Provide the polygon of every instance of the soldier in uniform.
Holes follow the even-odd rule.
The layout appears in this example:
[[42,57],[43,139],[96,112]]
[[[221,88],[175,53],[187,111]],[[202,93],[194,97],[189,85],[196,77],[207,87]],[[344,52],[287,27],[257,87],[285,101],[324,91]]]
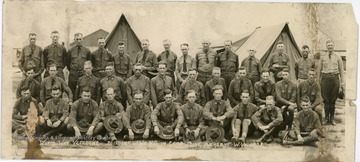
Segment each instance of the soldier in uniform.
[[126,53],[125,52],[125,43],[123,42],[119,42],[117,54],[114,56],[115,68],[116,75],[122,78],[124,81],[132,76],[132,64],[130,58],[130,56]]
[[195,68],[191,68],[193,69],[189,69],[188,75],[189,74],[188,78],[185,82],[181,84],[181,86],[179,90],[178,102],[184,104],[187,102],[187,98],[186,98],[188,90],[194,90],[196,93],[196,97],[195,102],[200,105],[203,106],[205,106],[206,101],[205,100],[205,94],[204,87],[201,82],[197,81],[196,80],[197,72]]
[[[69,49],[67,59],[68,57],[67,66],[67,67],[70,72],[69,71],[68,85],[73,93],[75,93],[76,87],[78,80],[83,74],[83,66],[85,61],[91,61],[91,54],[90,50],[82,45],[83,37],[84,36],[80,33],[76,33],[74,36],[74,41],[76,42],[76,46],[73,47]],[[75,100],[75,98],[72,99]]]
[[246,77],[246,71],[245,67],[240,67],[238,73],[238,77],[232,80],[229,87],[228,92],[228,97],[232,106],[233,107],[237,105],[240,101],[241,91],[242,93],[245,89],[246,90],[249,92],[250,96],[250,102],[252,102],[254,97],[254,91],[253,86],[251,82],[251,80]]
[[176,87],[179,91],[181,84],[185,82],[187,77],[188,77],[188,72],[190,68],[196,68],[195,59],[191,56],[188,53],[189,49],[189,45],[186,43],[184,43],[180,45],[182,53],[182,57],[181,55],[179,59],[177,59],[176,66],[176,75],[177,79],[176,83]]
[[29,40],[30,44],[26,46],[22,49],[22,51],[18,65],[21,71],[25,74],[25,68],[33,68],[35,73],[34,75],[34,79],[41,83],[42,79],[41,78],[41,74],[43,73],[44,69],[44,63],[43,52],[42,48],[36,45],[36,34],[34,33],[30,33],[29,36]]
[[250,79],[253,85],[260,80],[260,75],[262,71],[262,66],[260,60],[255,57],[256,50],[253,46],[251,49],[250,47],[248,51],[249,55],[249,56],[244,59],[241,63],[241,66],[244,66],[246,69],[247,78]]
[[263,78],[259,81],[255,83],[254,88],[255,96],[255,100],[258,106],[263,105],[265,105],[266,101],[266,96],[271,96],[276,97],[275,84],[269,77],[270,77],[270,71],[266,69],[265,69],[261,72],[261,77]]
[[284,43],[283,41],[279,41],[278,43],[277,41],[276,51],[278,52],[271,54],[270,53],[269,63],[269,67],[268,67],[273,74],[274,74],[274,78],[275,82],[277,82],[281,80],[281,74],[278,74],[285,68],[291,69],[290,68],[290,60],[289,56],[285,53],[284,52]]
[[175,87],[173,82],[171,78],[166,75],[167,67],[167,63],[163,61],[158,63],[158,74],[156,77],[152,78],[150,83],[151,101],[154,108],[156,107],[158,103],[165,101],[164,95],[164,91],[169,88],[172,92],[173,90],[172,95],[175,95]]
[[217,60],[217,66],[221,68],[221,77],[225,79],[226,87],[229,87],[230,82],[235,78],[235,73],[238,72],[239,62],[238,55],[233,52],[232,53],[231,47],[232,49],[232,41],[228,40],[224,42],[225,51],[219,54]]
[[102,78],[106,76],[105,70],[105,66],[106,66],[108,62],[113,62],[114,60],[113,56],[112,55],[108,50],[104,48],[106,44],[105,42],[105,38],[101,37],[99,39],[98,37],[98,42],[99,48],[93,52],[91,54],[91,61],[93,64],[93,74],[98,78]]
[[174,134],[175,138],[179,136],[180,130],[180,128],[184,120],[184,117],[179,104],[175,102],[173,102],[173,98],[172,93],[174,92],[169,89],[166,89],[163,93],[163,95],[165,99],[165,101],[158,104],[157,105],[154,109],[151,114],[151,120],[154,127],[154,133],[157,135],[161,134],[160,133],[160,129],[164,128],[166,126],[170,126],[174,130]]
[[84,75],[79,78],[75,93],[75,98],[77,101],[80,97],[80,93],[84,87],[86,87],[90,89],[92,96],[91,94],[91,99],[95,100],[98,104],[100,104],[101,96],[99,95],[100,91],[100,79],[93,75],[92,72],[93,69],[92,64],[90,61],[86,61],[84,64],[84,69],[85,75]]
[[127,99],[129,103],[129,105],[133,105],[134,104],[134,100],[133,97],[135,93],[135,92],[140,91],[143,93],[142,100],[143,103],[147,105],[149,105],[150,97],[150,79],[146,76],[142,74],[142,66],[140,63],[136,63],[134,66],[134,75],[132,76],[126,80],[127,86]]
[[221,85],[223,88],[223,93],[222,98],[223,100],[227,100],[227,89],[226,84],[224,79],[220,77],[221,75],[221,69],[217,67],[214,67],[212,71],[212,78],[208,81],[206,82],[205,87],[205,94],[206,102],[213,100],[212,89],[215,85]]
[[308,55],[310,51],[308,46],[307,45],[303,45],[305,46],[302,46],[302,58],[298,60],[295,64],[295,75],[298,82],[299,84],[302,80],[303,81],[307,80],[308,76],[308,71],[313,68],[317,68],[315,66],[315,61],[313,59],[309,58],[308,59]]
[[51,94],[51,90],[54,85],[60,87],[61,92],[63,92],[65,91],[68,96],[70,104],[70,106],[73,100],[73,94],[69,87],[68,87],[63,79],[59,77],[57,77],[57,73],[58,71],[56,65],[57,64],[53,64],[49,66],[49,72],[50,76],[44,79],[42,83],[41,84],[40,99],[43,106],[45,106],[47,100],[48,100],[52,97]]
[[165,61],[167,64],[167,76],[171,77],[175,85],[175,76],[174,74],[176,66],[177,56],[174,52],[170,50],[171,45],[171,41],[167,39],[163,41],[163,44],[165,51],[159,54],[157,58],[158,62],[163,61]]
[[67,64],[67,53],[66,49],[63,45],[58,43],[59,37],[60,39],[59,32],[57,31],[53,31],[51,34],[50,38],[52,39],[52,44],[51,44],[46,47],[45,48],[43,52],[44,62],[44,68],[46,68],[44,76],[44,78],[48,77],[50,75],[49,72],[49,65],[54,64],[56,64],[58,72],[57,71],[57,76],[58,76],[64,80],[65,80],[65,78],[63,70]]
[[148,39],[144,39],[143,41],[142,39],[142,47],[143,51],[139,52],[136,57],[135,59],[135,63],[139,63],[143,65],[142,66],[143,74],[150,78],[150,79],[154,77],[155,75],[151,74],[156,70],[156,66],[158,62],[157,59],[156,54],[149,50],[149,45],[150,47],[149,41]]
[[21,97],[21,88],[24,86],[29,87],[31,93],[31,97],[32,97],[38,101],[40,101],[40,90],[41,88],[40,83],[33,78],[34,74],[34,69],[32,68],[28,69],[25,69],[25,73],[26,77],[25,79],[21,80],[17,88],[16,93],[16,97],[17,99]]
[[211,49],[210,48],[211,43],[208,41],[206,40],[202,42],[203,49],[200,51],[196,53],[195,59],[196,63],[196,67],[198,71],[198,76],[197,80],[204,84],[209,80],[211,79],[212,75],[212,70],[215,66],[217,62],[217,52]]

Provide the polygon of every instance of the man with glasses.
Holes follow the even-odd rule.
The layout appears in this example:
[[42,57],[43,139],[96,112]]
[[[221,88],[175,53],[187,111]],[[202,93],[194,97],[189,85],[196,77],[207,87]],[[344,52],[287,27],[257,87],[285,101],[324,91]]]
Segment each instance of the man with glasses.
[[176,72],[175,72],[177,79],[176,83],[176,87],[179,91],[180,88],[180,85],[185,82],[187,77],[188,77],[188,72],[190,68],[196,68],[195,61],[195,59],[191,56],[188,53],[189,49],[189,45],[186,43],[184,43],[180,45],[182,53],[182,57],[181,55],[179,59],[177,59],[176,66]]
[[134,104],[134,100],[133,97],[137,91],[142,93],[142,102],[147,105],[149,105],[150,97],[150,79],[146,76],[142,74],[142,66],[140,63],[136,63],[134,66],[134,75],[129,78],[126,80],[127,86],[127,98],[130,106]]
[[313,59],[309,58],[308,59],[308,55],[310,51],[308,46],[307,45],[303,45],[305,46],[302,46],[302,58],[298,60],[295,64],[295,75],[298,82],[299,83],[303,81],[307,80],[308,76],[308,71],[312,68],[316,69],[315,68],[315,61]]
[[33,68],[35,73],[34,75],[34,79],[41,83],[42,79],[41,80],[41,75],[44,70],[44,63],[43,52],[42,48],[36,45],[36,39],[37,35],[34,33],[30,33],[29,36],[29,40],[30,44],[26,46],[22,49],[22,51],[18,65],[20,69],[23,73],[25,76],[25,68]]
[[58,42],[60,37],[58,31],[52,31],[51,34],[50,38],[52,39],[52,44],[51,44],[46,47],[45,48],[43,52],[44,60],[44,66],[46,69],[44,76],[44,78],[48,77],[50,75],[49,72],[49,65],[54,64],[58,65],[57,66],[57,71],[58,69],[57,76],[58,76],[64,80],[65,80],[65,78],[63,70],[65,68],[67,60],[67,53],[66,49],[63,45]]
[[214,50],[210,49],[210,45],[211,45],[210,41],[204,40],[202,43],[203,49],[200,51],[196,53],[195,62],[196,60],[196,66],[198,73],[198,75],[197,80],[201,82],[201,83],[205,85],[207,81],[211,79],[212,75],[212,70],[216,65],[217,54]]
[[158,62],[157,58],[155,53],[150,50],[149,49],[150,44],[148,39],[143,39],[142,42],[142,47],[143,51],[139,52],[136,57],[135,59],[135,63],[139,63],[143,66],[142,67],[143,74],[150,78],[150,79],[154,77],[153,73],[156,69],[156,66]]
[[225,79],[226,87],[229,87],[230,82],[235,78],[235,74],[238,70],[239,64],[238,55],[233,52],[232,53],[231,47],[232,49],[232,41],[228,40],[224,42],[225,51],[219,54],[217,60],[217,66],[221,68],[221,77]]
[[106,49],[104,48],[106,44],[105,42],[105,38],[101,37],[99,39],[98,37],[98,42],[99,48],[96,50],[91,54],[92,58],[93,68],[93,72],[94,76],[99,77],[97,78],[102,78],[106,76],[105,69],[106,64],[113,61],[113,57],[111,53]]
[[175,85],[175,77],[174,72],[175,72],[177,56],[174,52],[170,50],[171,45],[171,41],[167,39],[163,41],[163,44],[165,51],[164,51],[158,55],[157,60],[158,58],[158,62],[163,61],[165,61],[166,62],[168,67],[167,70],[167,76],[171,77]]
[[249,56],[244,59],[241,64],[241,66],[243,66],[246,68],[247,78],[251,80],[252,85],[254,86],[254,84],[260,80],[260,74],[262,71],[262,66],[260,60],[255,57],[255,55],[256,51],[254,47],[252,47],[248,49]]
[[282,80],[281,75],[281,71],[285,68],[291,69],[290,68],[290,60],[289,56],[285,53],[284,52],[284,42],[280,40],[280,41],[277,42],[276,51],[278,52],[271,54],[270,53],[269,66],[269,70],[273,73],[275,82]]

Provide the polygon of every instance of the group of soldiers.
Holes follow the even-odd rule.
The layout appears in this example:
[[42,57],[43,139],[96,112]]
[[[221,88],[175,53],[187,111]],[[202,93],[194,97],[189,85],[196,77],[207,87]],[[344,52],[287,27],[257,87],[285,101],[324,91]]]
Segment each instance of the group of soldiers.
[[[277,51],[270,55],[269,66],[265,68],[255,56],[256,48],[248,49],[249,56],[240,62],[237,54],[231,51],[232,41],[224,41],[224,52],[218,53],[210,48],[211,42],[202,41],[203,48],[193,57],[189,54],[189,43],[180,44],[182,54],[179,58],[171,49],[171,40],[163,40],[164,51],[157,55],[149,49],[149,40],[145,39],[141,41],[142,51],[137,54],[134,63],[126,52],[125,42],[119,42],[116,53],[112,54],[105,47],[105,38],[98,38],[99,49],[91,53],[89,49],[82,45],[83,36],[80,32],[74,35],[75,46],[67,50],[59,42],[59,32],[53,31],[51,35],[52,43],[43,49],[36,45],[36,33],[29,33],[30,44],[24,47],[19,63],[19,67],[26,77],[19,85],[16,94],[17,99],[13,109],[12,131],[18,134],[24,133],[30,102],[37,106],[41,136],[48,137],[59,133],[77,137],[86,136],[96,137],[97,140],[109,140],[117,146],[117,134],[123,134],[123,140],[148,139],[157,136],[163,139],[171,139],[189,141],[199,141],[226,142],[230,140],[235,144],[245,144],[247,136],[258,132],[263,134],[256,143],[269,142],[279,136],[285,144],[301,145],[314,143],[324,134],[322,124],[336,124],[334,120],[335,103],[338,92],[344,90],[343,66],[340,57],[333,52],[334,41],[326,42],[328,57],[321,57],[320,66],[316,67],[315,61],[308,57],[309,47],[305,45],[302,48],[302,58],[295,63],[296,81],[290,79],[291,62],[284,50],[284,42],[280,41],[276,43]],[[65,82],[64,67],[69,70],[68,83]],[[320,106],[321,99],[324,103],[325,119]],[[316,78],[318,72],[321,74],[320,85]],[[41,76],[45,69],[44,80]]]

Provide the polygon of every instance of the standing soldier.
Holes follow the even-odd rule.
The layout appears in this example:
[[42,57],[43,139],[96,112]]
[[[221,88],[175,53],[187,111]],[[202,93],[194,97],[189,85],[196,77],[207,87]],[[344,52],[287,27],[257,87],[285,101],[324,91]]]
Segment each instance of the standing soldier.
[[247,78],[249,78],[254,86],[254,84],[260,80],[260,75],[262,71],[262,67],[261,63],[259,59],[255,58],[256,49],[253,46],[251,49],[250,47],[248,51],[249,55],[249,56],[244,59],[241,64],[241,66],[243,66],[246,68]]
[[156,70],[156,66],[158,62],[156,56],[157,55],[150,50],[149,49],[149,45],[150,47],[149,41],[148,39],[144,39],[143,41],[142,39],[142,47],[143,51],[139,52],[136,57],[135,59],[135,63],[139,63],[143,65],[142,66],[143,74],[150,78],[150,79],[154,77],[153,72]]
[[179,91],[180,88],[180,85],[185,82],[185,81],[188,76],[188,72],[190,68],[196,68],[195,59],[191,56],[188,53],[189,49],[189,45],[186,43],[184,43],[180,45],[181,49],[183,55],[178,59],[177,58],[176,69],[176,75],[177,79],[176,83],[176,87]]
[[284,52],[284,42],[282,41],[278,41],[277,44],[276,48],[277,52],[272,54],[270,54],[269,65],[269,67],[268,67],[272,73],[273,73],[275,82],[277,82],[281,80],[281,71],[285,68],[291,69],[290,68],[290,60],[289,56],[285,53]]
[[296,104],[297,86],[296,84],[289,79],[289,68],[288,70],[287,68],[282,70],[282,76],[283,80],[277,82],[275,87],[276,89],[277,106],[281,108],[282,113],[284,121],[285,127],[288,125],[287,130],[291,130],[294,116],[294,111],[297,106]]
[[122,78],[124,81],[132,76],[132,64],[130,58],[130,56],[126,53],[125,52],[125,43],[123,42],[119,42],[118,46],[118,50],[116,55],[114,56],[115,68],[116,75]]
[[231,47],[232,49],[232,41],[228,40],[224,42],[225,50],[225,51],[219,54],[217,60],[217,66],[221,68],[221,74],[222,78],[224,78],[226,83],[226,87],[229,87],[230,82],[235,78],[235,74],[238,70],[239,64],[238,55],[232,52]]
[[58,76],[64,80],[65,80],[65,78],[63,70],[65,68],[67,60],[67,52],[65,47],[58,42],[59,38],[60,38],[59,33],[58,31],[53,31],[51,34],[52,44],[51,44],[46,47],[45,48],[43,52],[44,60],[44,68],[46,68],[45,75],[44,73],[44,78],[48,77],[50,75],[49,72],[49,65],[54,64],[56,64],[58,72],[57,71],[57,76]]
[[16,97],[17,99],[21,97],[21,88],[24,86],[29,87],[31,93],[31,97],[32,97],[38,101],[39,103],[40,101],[40,92],[41,88],[40,83],[33,78],[34,74],[34,72],[33,68],[29,69],[25,69],[25,73],[26,77],[25,79],[21,80],[18,86],[16,93]]
[[42,79],[41,80],[41,75],[44,70],[44,63],[43,52],[42,48],[36,45],[36,34],[34,33],[30,33],[29,36],[29,40],[30,44],[24,47],[22,51],[22,52],[18,65],[21,71],[25,74],[25,68],[33,68],[35,73],[34,75],[34,79],[41,83]]
[[196,60],[196,67],[198,71],[198,76],[197,80],[201,82],[201,83],[205,85],[207,81],[211,79],[212,75],[212,70],[215,66],[217,62],[216,60],[217,58],[217,54],[214,50],[210,49],[210,47],[211,43],[208,41],[206,40],[202,42],[203,49],[200,51],[196,53],[195,62]]
[[68,54],[67,68],[70,70],[69,75],[68,84],[72,92],[75,93],[76,87],[78,80],[83,74],[83,72],[84,62],[87,61],[91,60],[91,55],[90,50],[82,45],[83,37],[84,36],[80,33],[76,33],[74,36],[74,41],[76,42],[76,46],[73,47],[69,49]]
[[270,77],[270,71],[266,69],[265,69],[261,72],[261,77],[263,78],[259,81],[255,83],[254,88],[255,96],[255,100],[258,106],[263,105],[265,105],[266,101],[266,96],[272,96],[275,98],[276,95],[275,84],[269,77]]
[[227,89],[226,84],[224,79],[220,77],[221,75],[221,69],[217,67],[214,67],[212,71],[212,79],[206,82],[205,87],[205,94],[206,102],[208,102],[212,100],[213,98],[212,92],[212,88],[216,85],[221,85],[223,88],[223,93],[222,98],[223,100],[227,100]]
[[121,103],[124,108],[126,107],[127,90],[126,87],[125,81],[121,78],[115,75],[114,66],[112,62],[110,62],[106,65],[105,70],[107,76],[101,79],[100,82],[100,88],[99,93],[100,91],[100,96],[102,97],[102,101],[106,101],[107,99],[106,94],[106,90],[109,88],[113,88],[115,92],[115,100]]
[[142,98],[142,102],[147,105],[149,105],[150,97],[150,79],[144,75],[142,73],[142,66],[140,63],[136,63],[134,66],[134,75],[129,78],[126,80],[127,88],[127,99],[129,103],[129,105],[133,105],[134,104],[134,100],[133,97],[135,94],[135,92],[140,91],[142,94],[143,92]]
[[324,104],[325,118],[325,119],[323,124],[331,123],[332,125],[336,125],[335,121],[334,120],[335,104],[339,91],[343,91],[344,93],[345,84],[343,64],[342,59],[335,53],[334,52],[334,41],[330,40],[326,42],[326,46],[328,50],[327,54],[323,55],[323,56],[320,61],[320,68],[321,76],[320,74],[321,82],[320,80],[321,88],[321,92]]
[[247,90],[250,95],[250,102],[252,102],[254,97],[254,91],[253,86],[251,82],[251,80],[246,77],[246,71],[245,67],[240,67],[238,73],[238,77],[232,80],[229,87],[228,92],[228,97],[232,106],[233,107],[237,105],[240,101],[241,97],[240,99],[241,93],[245,90]]
[[313,59],[309,58],[308,59],[308,55],[310,51],[308,46],[307,45],[303,45],[305,46],[302,46],[302,58],[298,60],[295,64],[295,75],[298,82],[299,84],[302,80],[303,81],[307,80],[308,76],[308,72],[311,68],[315,68],[315,61]]
[[100,91],[100,79],[93,75],[92,72],[93,69],[92,64],[90,61],[86,61],[84,64],[84,69],[85,75],[84,75],[79,78],[75,93],[75,100],[78,100],[80,97],[80,93],[84,87],[88,87],[90,89],[92,96],[91,94],[91,98],[99,104],[100,104],[101,96],[99,95]]
[[154,109],[158,103],[165,101],[164,95],[164,91],[167,89],[169,89],[172,91],[173,97],[175,93],[175,87],[171,77],[167,76],[166,77],[167,66],[166,62],[162,61],[163,62],[159,62],[158,67],[158,74],[156,77],[152,78],[150,83],[151,101]]
[[179,103],[185,104],[187,101],[186,97],[189,90],[192,90],[196,92],[196,97],[195,102],[200,105],[204,107],[206,103],[205,98],[205,94],[204,87],[202,83],[198,81],[196,81],[197,72],[195,68],[191,68],[193,69],[189,69],[189,75],[187,80],[183,83],[182,83],[180,88],[179,93],[178,99]]
[[106,64],[109,62],[113,62],[113,57],[111,53],[106,49],[104,48],[106,43],[105,42],[105,38],[101,37],[99,39],[98,37],[98,42],[99,48],[92,53],[91,54],[91,61],[93,64],[93,72],[94,76],[99,77],[97,78],[102,78],[106,76],[105,69]]
[[166,40],[163,41],[163,44],[165,51],[159,54],[157,58],[158,62],[163,61],[165,61],[167,64],[167,76],[171,77],[175,85],[175,76],[174,74],[176,66],[177,56],[174,52],[170,50],[171,45],[171,41],[166,39]]

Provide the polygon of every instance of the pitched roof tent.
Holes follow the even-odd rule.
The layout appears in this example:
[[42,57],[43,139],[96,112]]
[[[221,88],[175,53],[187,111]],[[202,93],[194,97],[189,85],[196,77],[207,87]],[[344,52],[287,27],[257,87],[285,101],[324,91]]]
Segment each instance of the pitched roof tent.
[[132,62],[134,62],[137,53],[142,50],[141,45],[139,38],[138,38],[123,14],[122,14],[119,20],[112,31],[106,38],[106,44],[105,48],[109,48],[108,49],[112,54],[116,54],[117,49],[119,41],[124,41],[125,45],[125,50],[129,55],[131,59]]
[[[99,37],[104,37],[104,38],[110,33],[102,29],[100,29],[88,35],[83,37],[83,45],[89,47],[94,46],[98,46],[98,41],[97,41]],[[70,45],[70,47],[75,46],[75,42],[72,42]]]

